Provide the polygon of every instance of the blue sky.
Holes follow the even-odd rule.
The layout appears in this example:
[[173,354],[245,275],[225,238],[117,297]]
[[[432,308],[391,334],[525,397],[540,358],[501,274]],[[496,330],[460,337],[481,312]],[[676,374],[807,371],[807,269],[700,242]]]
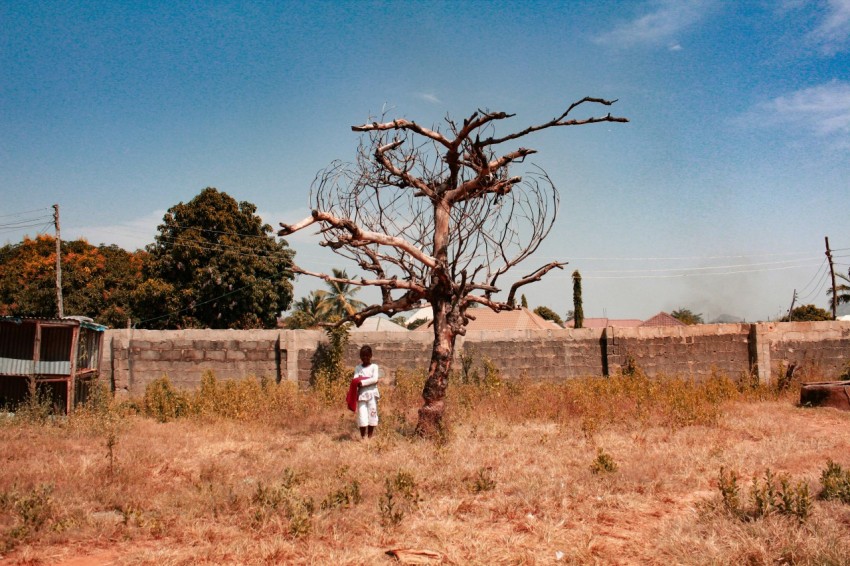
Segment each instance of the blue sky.
[[[530,306],[547,305],[562,314],[572,308],[571,271],[582,271],[585,317],[642,318],[684,307],[711,319],[724,313],[752,320],[774,319],[788,309],[795,288],[802,302],[827,307],[824,236],[829,236],[838,269],[847,273],[850,255],[850,0],[733,1],[662,1],[628,2],[28,2],[4,1],[0,9],[0,243],[50,230],[51,204],[61,205],[62,236],[138,249],[151,241],[166,209],[212,186],[255,205],[269,224],[297,221],[307,214],[309,189],[316,172],[335,159],[352,160],[359,138],[349,128],[382,112],[436,126],[447,114],[460,120],[480,107],[517,114],[501,131],[546,121],[585,95],[619,100],[611,112],[630,118],[630,123],[553,129],[522,141],[539,152],[530,160],[547,171],[560,191],[561,207],[555,230],[536,255],[515,272],[516,278],[553,259],[570,261],[568,268],[525,290]],[[349,266],[317,246],[318,239],[306,231],[288,239],[301,266],[316,271]],[[296,284],[296,296],[305,295],[317,283],[302,277]]]

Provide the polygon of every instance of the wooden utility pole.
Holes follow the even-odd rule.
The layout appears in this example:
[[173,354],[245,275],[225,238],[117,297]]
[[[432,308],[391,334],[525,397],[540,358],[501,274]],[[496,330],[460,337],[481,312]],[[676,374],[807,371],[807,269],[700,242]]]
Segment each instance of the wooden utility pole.
[[825,237],[826,254],[828,261],[830,270],[832,291],[832,318],[834,321],[837,317],[837,296],[836,281],[834,269],[834,265],[829,244],[828,237]]
[[797,292],[795,288],[794,291],[791,304],[788,314],[787,318],[790,323],[792,320],[792,315],[794,307],[797,297]]
[[59,204],[53,205],[54,211],[55,238],[56,244],[56,282],[57,304],[57,314],[58,318],[63,318],[64,314],[61,271],[61,244],[60,233],[59,210]]

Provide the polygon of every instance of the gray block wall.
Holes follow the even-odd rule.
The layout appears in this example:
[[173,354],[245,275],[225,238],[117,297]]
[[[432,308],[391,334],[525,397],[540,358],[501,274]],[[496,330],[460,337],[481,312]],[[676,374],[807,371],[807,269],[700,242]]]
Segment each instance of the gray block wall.
[[[630,359],[650,375],[687,375],[698,379],[719,371],[733,378],[754,371],[762,382],[769,382],[792,362],[805,378],[828,379],[836,377],[850,364],[850,323],[843,322],[698,325],[683,327],[664,327],[470,332],[456,340],[456,355],[472,353],[479,365],[486,356],[500,371],[504,378],[559,379],[608,375],[618,372]],[[165,331],[123,329],[106,331],[100,370],[102,376],[111,382],[118,397],[140,397],[150,382],[166,374],[176,386],[191,389],[198,386],[205,371],[213,371],[218,379],[264,378],[276,381],[289,380],[307,386],[318,344],[326,339],[323,331],[261,330],[187,330]],[[351,368],[358,363],[358,352],[361,345],[370,343],[386,377],[392,377],[397,369],[418,370],[428,368],[433,337],[430,332],[352,332],[345,360]],[[457,356],[454,368],[460,369]]]

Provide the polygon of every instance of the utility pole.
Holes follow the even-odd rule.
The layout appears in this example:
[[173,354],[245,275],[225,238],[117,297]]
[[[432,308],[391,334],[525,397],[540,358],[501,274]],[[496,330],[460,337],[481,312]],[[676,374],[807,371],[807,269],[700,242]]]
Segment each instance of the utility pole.
[[834,321],[837,317],[837,295],[836,282],[833,259],[830,250],[828,237],[825,237],[826,254],[829,264],[831,278],[832,294],[832,318]]
[[797,292],[795,288],[794,291],[791,304],[791,305],[788,312],[788,316],[787,317],[789,322],[793,321],[792,320],[792,315],[795,303],[797,299]]
[[61,271],[61,244],[60,233],[59,210],[59,205],[54,203],[54,217],[56,249],[56,282],[57,304],[57,312],[58,318],[63,318],[64,314]]

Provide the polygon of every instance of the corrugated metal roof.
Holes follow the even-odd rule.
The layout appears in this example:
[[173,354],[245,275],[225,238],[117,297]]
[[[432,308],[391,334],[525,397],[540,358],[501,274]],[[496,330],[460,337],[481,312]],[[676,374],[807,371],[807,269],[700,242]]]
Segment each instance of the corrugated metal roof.
[[27,321],[40,321],[59,324],[65,323],[78,325],[84,328],[100,332],[105,331],[108,327],[94,322],[91,318],[73,315],[61,318],[55,317],[19,316],[0,316],[0,321],[11,322],[17,324]]

